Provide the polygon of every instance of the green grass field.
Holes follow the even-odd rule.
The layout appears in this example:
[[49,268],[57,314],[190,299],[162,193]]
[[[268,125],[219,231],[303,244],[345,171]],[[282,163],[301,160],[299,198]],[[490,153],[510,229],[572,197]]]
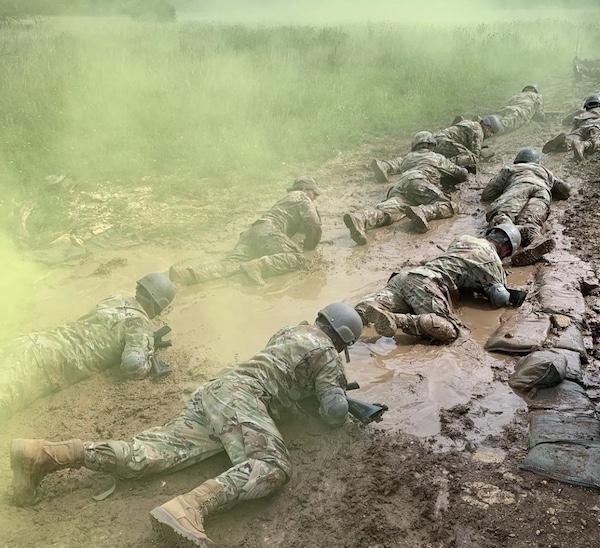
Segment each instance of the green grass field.
[[217,25],[195,21],[166,24],[135,22],[124,19],[67,18],[44,20],[31,27],[5,26],[0,31],[0,111],[0,177],[5,187],[20,192],[32,192],[48,174],[67,174],[84,186],[109,179],[123,185],[137,183],[144,176],[189,190],[198,185],[231,186],[249,191],[277,183],[365,140],[369,134],[395,134],[447,123],[454,113],[497,106],[525,83],[547,79],[564,71],[573,56],[575,35],[582,29],[589,41],[600,40],[600,25],[578,20],[545,20],[460,27],[373,25],[322,28],[302,26],[277,27]]

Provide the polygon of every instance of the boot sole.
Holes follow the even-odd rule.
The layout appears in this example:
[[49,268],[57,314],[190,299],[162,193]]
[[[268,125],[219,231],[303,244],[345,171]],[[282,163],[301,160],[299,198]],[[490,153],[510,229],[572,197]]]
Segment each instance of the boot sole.
[[511,260],[512,265],[517,266],[527,266],[533,264],[541,259],[544,255],[553,251],[555,247],[555,243],[553,239],[548,239],[541,242],[536,246],[517,253]]
[[217,546],[213,542],[207,539],[201,539],[192,535],[184,528],[166,511],[159,507],[152,510],[150,514],[152,528],[163,540],[166,546],[177,548],[196,548],[198,547],[205,548]]
[[10,464],[13,475],[13,501],[15,505],[20,507],[33,505],[36,500],[35,486],[29,480],[29,473],[23,463],[23,457],[25,449],[25,440],[21,439],[12,439],[10,449]]
[[417,214],[410,208],[406,208],[405,213],[406,215],[412,222],[416,231],[420,233],[426,233],[429,229],[429,224],[425,221]]
[[352,240],[359,245],[365,245],[367,242],[367,240],[356,227],[352,218],[349,214],[345,214],[343,219],[345,226],[349,229]]
[[391,337],[395,336],[397,332],[397,328],[396,323],[392,317],[386,313],[380,311],[376,311],[377,316],[374,321],[375,330],[379,335],[387,337]]

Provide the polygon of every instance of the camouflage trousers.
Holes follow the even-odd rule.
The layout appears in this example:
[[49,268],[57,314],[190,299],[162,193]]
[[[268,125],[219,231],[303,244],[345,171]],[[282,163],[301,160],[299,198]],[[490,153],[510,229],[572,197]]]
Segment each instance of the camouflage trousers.
[[536,185],[528,184],[523,184],[513,187],[491,203],[486,213],[486,219],[491,227],[504,222],[511,222],[518,227],[526,227],[521,231],[523,238],[523,246],[528,245],[533,237],[541,230],[550,212],[551,195],[549,191]]
[[[391,187],[388,192],[387,199],[404,198],[411,205],[425,205],[440,202],[451,203],[450,196],[435,184],[424,178],[422,179],[412,179],[408,181],[401,182]],[[387,202],[383,202],[377,206],[379,208]]]
[[435,147],[434,152],[442,155],[454,162],[455,164],[465,168],[474,166],[477,164],[478,158],[473,152],[463,145],[451,139],[444,139],[438,138],[436,147]]
[[533,109],[526,109],[522,107],[510,106],[512,107],[504,107],[500,112],[498,116],[502,125],[502,131],[505,132],[513,131],[529,123],[533,117],[534,113]]
[[116,440],[84,443],[84,466],[91,470],[108,472],[122,478],[140,478],[159,473],[179,470],[195,464],[223,451],[227,452],[233,466],[216,478],[226,492],[226,504],[232,504],[239,500],[249,500],[269,495],[286,483],[291,471],[290,458],[282,436],[260,398],[262,393],[258,386],[225,378],[212,381],[195,392],[180,415],[164,426],[150,429],[135,436],[126,442]]
[[586,124],[572,131],[566,136],[565,140],[568,147],[571,148],[574,142],[578,141],[591,143],[592,150],[600,150],[600,120],[593,123]]
[[359,313],[369,306],[374,306],[396,314],[403,314],[412,313],[417,315],[433,313],[451,322],[458,330],[462,324],[454,311],[448,290],[440,280],[409,272],[401,272],[390,279],[385,287],[377,292],[366,297],[355,307]]
[[267,222],[257,222],[247,230],[241,233],[238,242],[233,250],[229,252],[224,260],[210,264],[202,263],[185,265],[177,268],[177,273],[176,277],[171,276],[173,280],[183,284],[193,284],[208,280],[228,277],[240,272],[240,263],[251,263],[264,277],[273,276],[303,269],[305,265],[305,259],[302,250],[298,244],[271,224]]

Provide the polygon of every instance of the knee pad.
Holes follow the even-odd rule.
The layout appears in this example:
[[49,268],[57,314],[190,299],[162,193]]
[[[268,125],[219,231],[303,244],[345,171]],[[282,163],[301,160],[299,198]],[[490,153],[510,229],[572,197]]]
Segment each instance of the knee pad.
[[452,342],[458,338],[458,328],[450,321],[434,313],[424,314],[418,316],[417,323],[421,335],[443,343],[448,343]]

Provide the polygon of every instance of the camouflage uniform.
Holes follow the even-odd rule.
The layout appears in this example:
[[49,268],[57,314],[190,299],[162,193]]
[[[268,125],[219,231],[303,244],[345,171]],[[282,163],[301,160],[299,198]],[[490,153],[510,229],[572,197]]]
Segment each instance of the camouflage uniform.
[[[297,270],[304,266],[303,250],[308,251],[315,249],[321,239],[321,219],[314,203],[304,191],[291,191],[264,214],[247,230],[241,233],[237,244],[227,255],[224,261],[213,264],[201,264],[182,267],[172,267],[171,278],[183,284],[194,284],[210,279],[225,277],[240,272],[240,268],[248,274],[248,268],[252,267],[265,277]],[[297,244],[291,237],[297,234],[305,234],[303,247]],[[173,271],[178,272],[173,278]]]
[[484,139],[484,133],[480,123],[476,121],[468,120],[464,120],[456,124],[439,132],[434,135],[437,145],[434,151],[453,161],[456,164],[463,167],[472,167],[476,165],[481,153]]
[[491,227],[506,222],[512,222],[518,227],[521,233],[523,245],[529,245],[540,233],[544,223],[549,214],[552,197],[567,197],[560,194],[566,187],[565,183],[553,175],[551,171],[535,163],[518,163],[503,168],[495,177],[490,180],[482,192],[481,201],[489,203],[486,214],[486,219]]
[[[272,418],[286,410],[301,411],[300,401],[315,396],[321,403],[321,415],[328,422],[323,411],[326,399],[332,395],[344,394],[346,383],[342,362],[330,339],[317,327],[306,323],[281,330],[272,337],[264,350],[198,389],[192,396],[181,414],[163,427],[153,428],[134,437],[129,441],[109,441],[84,444],[84,466],[92,470],[105,471],[126,478],[139,478],[156,473],[181,469],[197,463],[225,450],[234,466],[216,478],[226,491],[225,505],[268,495],[285,483],[290,475],[291,463],[284,441]],[[340,426],[345,420],[344,416],[341,422],[338,418],[331,426]]]
[[[425,336],[441,342],[450,342],[458,337],[461,324],[453,309],[452,297],[457,296],[460,289],[467,288],[481,291],[487,295],[492,286],[505,283],[505,275],[501,261],[494,246],[488,240],[468,235],[463,235],[452,242],[445,253],[421,266],[404,270],[392,276],[384,288],[362,300],[356,307],[364,322],[369,323],[373,319],[372,311],[382,310],[394,314],[400,329],[409,334],[417,336]],[[440,322],[445,329],[443,336],[438,336],[439,325],[430,323],[432,314],[445,321]],[[452,328],[447,328],[444,324],[450,324]]]
[[0,418],[6,417],[37,399],[88,377],[96,372],[120,363],[124,373],[131,377],[142,378],[151,370],[154,351],[154,328],[145,310],[135,299],[121,296],[114,296],[101,301],[93,311],[74,322],[49,331],[35,332],[12,341],[0,351]]
[[600,108],[594,108],[589,110],[582,109],[570,114],[563,121],[563,125],[571,125],[572,129],[568,134],[562,133],[545,144],[543,150],[545,152],[553,152],[573,150],[581,159],[585,151],[596,151],[600,150]]
[[512,131],[535,120],[543,121],[544,117],[544,109],[542,96],[534,91],[524,91],[510,98],[507,105],[500,110],[498,116],[503,127],[503,132]]
[[467,175],[465,171],[443,156],[429,150],[417,150],[406,155],[394,168],[394,174],[401,174],[399,180],[388,189],[386,200],[377,204],[374,208],[366,209],[359,213],[365,220],[365,226],[367,230],[391,224],[399,221],[405,217],[405,210],[407,205],[423,205],[436,204],[440,210],[438,218],[452,217],[457,211],[457,206],[451,201],[451,197],[442,187],[442,183],[457,183],[465,180]]

